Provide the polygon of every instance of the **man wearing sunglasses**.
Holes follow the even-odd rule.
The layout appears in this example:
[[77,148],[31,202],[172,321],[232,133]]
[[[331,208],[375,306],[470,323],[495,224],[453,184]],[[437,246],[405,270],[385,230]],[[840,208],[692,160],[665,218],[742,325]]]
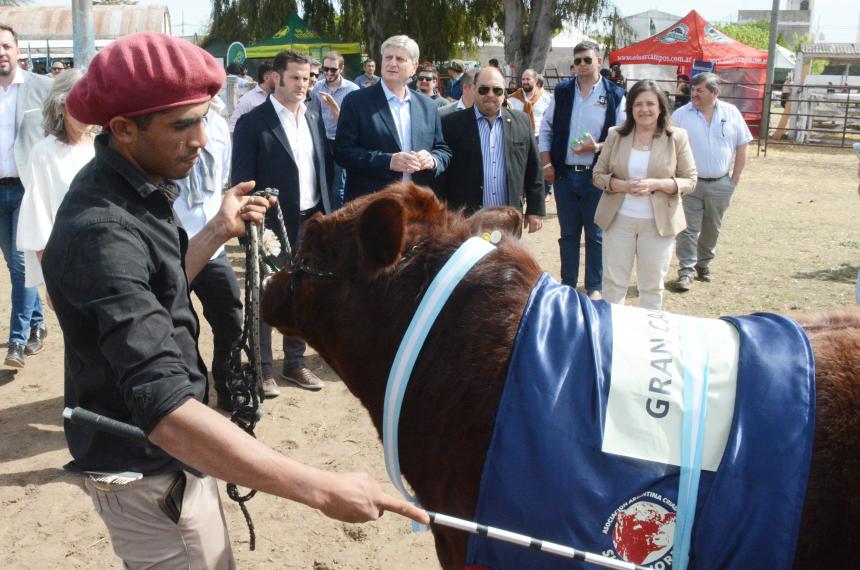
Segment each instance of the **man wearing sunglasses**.
[[65,70],[65,66],[63,62],[59,61],[54,61],[50,69],[51,75],[55,77]]
[[575,77],[558,85],[555,90],[554,99],[545,112],[540,129],[540,152],[546,181],[554,184],[559,223],[561,228],[560,249],[562,283],[576,287],[579,271],[581,234],[585,232],[585,254],[584,285],[591,300],[601,299],[602,275],[602,231],[594,222],[594,215],[602,192],[592,184],[592,168],[610,127],[622,124],[625,118],[624,90],[601,76],[599,72],[602,62],[599,46],[593,42],[585,41],[574,47]]
[[476,78],[476,92],[474,106],[445,116],[442,121],[443,134],[453,153],[451,163],[435,189],[440,198],[447,200],[450,209],[465,208],[467,215],[483,207],[510,206],[523,211],[523,195],[526,199],[524,227],[531,233],[540,230],[545,210],[543,180],[534,136],[529,117],[521,111],[503,108],[505,79],[498,67],[487,67],[479,72]]
[[350,93],[359,89],[358,85],[343,77],[344,59],[338,52],[329,52],[324,59],[321,71],[325,80],[315,85],[314,92],[321,102],[321,114],[325,127],[327,160],[333,165],[328,179],[331,195],[334,201],[332,205],[335,210],[343,205],[344,191],[346,179],[346,171],[333,161],[333,150],[335,137],[342,104],[345,97]]
[[431,99],[435,103],[436,107],[440,109],[448,104],[448,100],[440,96],[437,92],[438,73],[435,67],[429,64],[425,64],[418,67],[416,78],[416,82],[417,90]]

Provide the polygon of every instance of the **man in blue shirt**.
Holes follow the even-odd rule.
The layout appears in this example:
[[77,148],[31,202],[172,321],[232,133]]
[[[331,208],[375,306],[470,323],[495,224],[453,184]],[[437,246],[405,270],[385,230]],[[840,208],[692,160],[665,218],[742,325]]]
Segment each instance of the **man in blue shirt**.
[[[359,86],[343,77],[344,61],[343,57],[337,52],[329,52],[323,60],[322,70],[325,81],[318,83],[314,89],[314,92],[321,102],[321,114],[325,126],[326,140],[326,151],[328,159],[333,162],[333,148],[340,112],[340,108],[346,95],[359,89]],[[331,178],[327,180],[334,203],[332,205],[335,210],[343,204],[344,189],[346,178],[346,171],[334,162]]]
[[584,285],[590,299],[601,299],[602,275],[602,232],[594,221],[594,215],[602,192],[592,184],[592,168],[610,127],[622,124],[626,116],[624,90],[599,75],[602,59],[598,45],[587,40],[574,47],[575,78],[557,85],[554,99],[545,112],[540,130],[540,152],[546,181],[554,184],[559,223],[561,228],[560,249],[562,282],[572,287],[576,286],[578,278],[581,234],[585,232],[585,260]]

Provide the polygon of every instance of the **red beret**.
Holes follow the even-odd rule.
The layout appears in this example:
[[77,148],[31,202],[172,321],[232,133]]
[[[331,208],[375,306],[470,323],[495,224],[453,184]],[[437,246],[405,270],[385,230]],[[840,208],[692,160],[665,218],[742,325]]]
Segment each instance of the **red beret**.
[[219,92],[225,81],[225,73],[219,62],[204,50],[184,40],[154,32],[143,32],[125,36],[111,43],[95,56],[82,79],[77,82],[67,96],[66,107],[73,117],[86,124],[106,126],[112,118],[118,116],[133,117],[182,106],[205,102]]

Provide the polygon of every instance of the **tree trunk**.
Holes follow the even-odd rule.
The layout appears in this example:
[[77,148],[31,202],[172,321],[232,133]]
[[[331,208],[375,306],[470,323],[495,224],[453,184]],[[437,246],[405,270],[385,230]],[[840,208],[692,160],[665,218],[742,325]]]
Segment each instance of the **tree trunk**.
[[523,18],[525,11],[523,0],[504,0],[504,36],[505,40],[504,49],[504,56],[507,64],[519,64],[522,58],[523,34],[524,23]]
[[395,11],[395,0],[362,0],[365,17],[365,35],[367,42],[367,51],[371,58],[375,59],[379,65],[377,73],[381,74],[382,61],[381,60],[381,45],[388,36],[386,32],[385,25]]
[[534,68],[538,73],[542,73],[546,62],[547,54],[551,46],[553,30],[553,22],[557,7],[557,0],[534,0],[532,4],[532,11],[530,15],[529,30],[528,50],[523,53],[523,59],[521,63],[521,69]]
[[544,67],[552,39],[553,25],[558,7],[557,0],[533,0],[530,4],[530,9],[526,8],[522,0],[504,0],[505,16],[504,22],[505,40],[505,59],[507,63],[516,65],[515,83],[519,84],[519,77],[523,69],[532,68],[541,73]]

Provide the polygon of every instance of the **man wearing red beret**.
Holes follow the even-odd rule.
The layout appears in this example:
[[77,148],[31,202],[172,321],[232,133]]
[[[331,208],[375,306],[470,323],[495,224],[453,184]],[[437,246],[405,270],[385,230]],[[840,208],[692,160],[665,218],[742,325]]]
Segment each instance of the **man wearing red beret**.
[[219,213],[191,239],[176,222],[170,205],[179,193],[173,180],[187,176],[207,142],[202,123],[211,99],[225,80],[219,64],[202,50],[182,40],[155,33],[138,33],[121,38],[100,52],[67,98],[66,109],[81,122],[104,125],[106,132],[96,138],[96,157],[79,173],[59,211],[43,257],[44,278],[65,338],[65,405],[80,406],[143,429],[152,444],[136,443],[67,422],[64,430],[73,460],[68,468],[92,472],[140,472],[144,477],[127,485],[84,479],[84,484],[109,531],[115,552],[128,568],[235,568],[214,477],[301,502],[341,520],[355,522],[378,518],[384,510],[392,510],[426,523],[426,513],[384,494],[367,474],[335,474],[298,463],[267,447],[206,406],[206,372],[197,348],[198,322],[189,301],[188,284],[225,240],[243,234],[245,221],[262,222],[268,203],[263,198],[246,196],[255,184],[243,182],[226,192]]

